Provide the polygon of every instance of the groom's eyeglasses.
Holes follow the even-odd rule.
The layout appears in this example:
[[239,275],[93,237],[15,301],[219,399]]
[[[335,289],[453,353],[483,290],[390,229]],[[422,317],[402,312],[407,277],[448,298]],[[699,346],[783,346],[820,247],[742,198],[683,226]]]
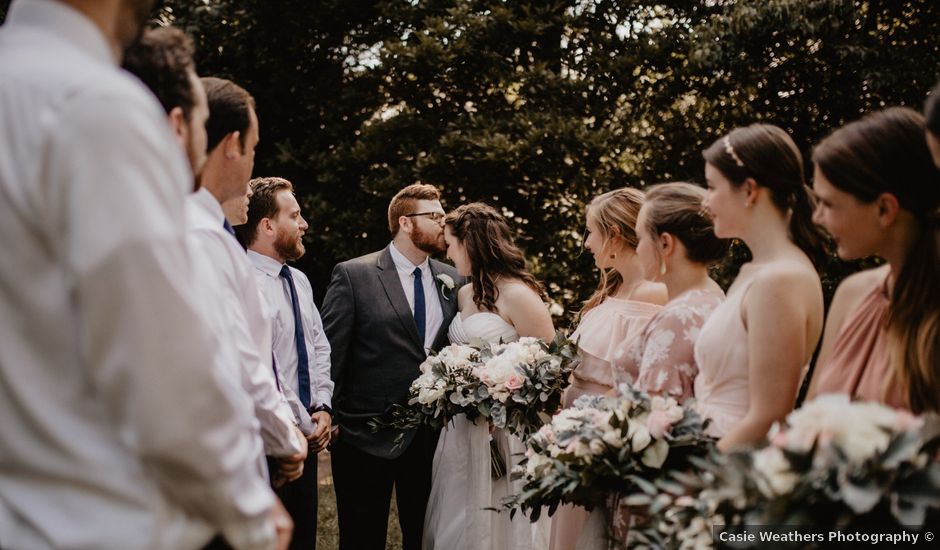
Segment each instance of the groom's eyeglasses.
[[445,218],[445,214],[441,212],[433,212],[425,212],[409,214],[404,217],[412,217],[427,216],[431,220],[435,222],[440,222]]

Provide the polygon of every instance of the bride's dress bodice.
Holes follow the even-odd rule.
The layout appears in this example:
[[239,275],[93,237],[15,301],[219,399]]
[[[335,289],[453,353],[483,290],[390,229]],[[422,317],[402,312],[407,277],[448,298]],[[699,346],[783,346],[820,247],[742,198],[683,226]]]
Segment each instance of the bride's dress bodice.
[[450,342],[454,344],[468,344],[478,339],[488,343],[509,342],[518,340],[519,336],[515,328],[498,314],[490,312],[479,312],[470,315],[464,319],[458,312],[449,327],[448,334]]

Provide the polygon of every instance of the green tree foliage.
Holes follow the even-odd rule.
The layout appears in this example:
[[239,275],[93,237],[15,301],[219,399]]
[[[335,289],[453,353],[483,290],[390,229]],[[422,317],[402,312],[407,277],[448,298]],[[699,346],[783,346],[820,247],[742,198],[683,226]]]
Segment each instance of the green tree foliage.
[[[940,70],[936,37],[940,28],[940,8],[932,1],[851,2],[846,0],[696,1],[665,2],[444,0],[429,1],[323,2],[315,10],[301,2],[170,2],[165,18],[187,27],[199,40],[201,72],[229,76],[247,86],[257,97],[263,126],[258,174],[285,174],[297,183],[312,221],[307,268],[322,287],[334,262],[384,246],[388,238],[384,213],[389,197],[402,186],[421,179],[441,186],[448,206],[479,199],[498,206],[512,221],[538,275],[549,283],[551,296],[571,309],[592,290],[597,277],[581,243],[584,206],[593,196],[620,185],[638,186],[678,179],[702,180],[701,149],[734,126],[761,120],[785,126],[804,151],[835,126],[889,104],[919,105]],[[739,245],[734,258],[717,275],[726,286],[746,253]],[[852,267],[835,262],[827,270],[828,288]]]
[[[248,88],[257,99],[262,128],[255,175],[282,175],[294,181],[311,224],[303,266],[322,294],[334,263],[384,246],[388,239],[385,216],[388,200],[400,187],[421,179],[441,186],[447,207],[479,199],[497,206],[510,218],[538,276],[547,282],[553,298],[572,310],[595,287],[597,277],[589,254],[581,253],[585,206],[594,195],[619,186],[641,187],[663,181],[703,179],[702,149],[735,126],[762,120],[786,127],[808,158],[812,144],[840,124],[887,105],[919,106],[940,72],[940,5],[934,0],[678,0],[654,2],[631,0],[325,0],[314,4],[298,0],[168,0],[159,21],[179,25],[196,38],[200,73],[228,77]],[[748,252],[738,245],[733,256],[715,275],[726,286]],[[824,274],[828,290],[855,266],[833,261]]]

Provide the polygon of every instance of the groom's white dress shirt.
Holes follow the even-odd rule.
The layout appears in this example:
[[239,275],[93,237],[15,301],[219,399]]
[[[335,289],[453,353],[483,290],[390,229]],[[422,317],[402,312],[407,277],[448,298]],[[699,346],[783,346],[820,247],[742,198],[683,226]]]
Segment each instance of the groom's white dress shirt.
[[274,497],[249,451],[258,441],[231,398],[233,385],[211,366],[218,345],[198,311],[199,301],[191,289],[191,263],[184,235],[184,198],[193,185],[187,163],[156,100],[138,82],[118,70],[105,37],[86,16],[55,0],[14,1],[0,35],[0,229],[4,239],[0,276],[0,548],[199,548],[221,529],[236,548],[269,548],[276,537],[270,515]]
[[424,291],[426,312],[425,317],[426,329],[424,337],[424,346],[426,350],[432,349],[435,338],[443,322],[443,313],[440,301],[439,291],[430,268],[430,261],[427,257],[421,264],[416,266],[397,249],[393,242],[389,247],[391,256],[398,274],[411,311],[414,312],[415,297],[414,284],[414,269],[419,266],[422,276],[422,284]]
[[[298,359],[294,328],[294,313],[288,283],[280,274],[283,264],[268,256],[249,250],[248,257],[256,269],[255,276],[263,294],[274,312],[273,343],[281,384],[299,397]],[[325,334],[321,317],[314,301],[313,291],[308,279],[300,270],[289,267],[295,286],[302,319],[307,352],[311,402],[312,406],[324,405],[332,407],[333,382],[331,378],[331,349]]]
[[244,250],[224,227],[225,216],[218,200],[204,187],[187,198],[186,213],[189,238],[194,247],[198,247],[199,269],[197,276],[203,284],[210,283],[201,293],[208,303],[206,310],[221,342],[223,353],[219,354],[224,369],[239,383],[249,399],[246,406],[253,409],[264,445],[263,454],[279,457],[295,455],[304,450],[294,427],[294,415],[283,395],[279,392],[273,369],[271,349],[271,318],[264,305],[253,274],[254,270]]

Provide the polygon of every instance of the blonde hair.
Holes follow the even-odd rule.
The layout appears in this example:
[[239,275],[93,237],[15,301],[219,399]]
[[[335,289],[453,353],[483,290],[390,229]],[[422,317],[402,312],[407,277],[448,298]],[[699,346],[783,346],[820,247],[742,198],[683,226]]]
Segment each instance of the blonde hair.
[[[586,209],[586,215],[594,220],[605,243],[604,248],[599,254],[608,254],[608,246],[616,239],[622,240],[624,247],[635,250],[638,240],[635,229],[638,215],[644,200],[644,192],[631,188],[620,188],[595,197]],[[601,272],[598,288],[585,302],[578,315],[578,319],[582,318],[587,312],[618,291],[623,281],[621,276],[614,268],[603,268]]]

